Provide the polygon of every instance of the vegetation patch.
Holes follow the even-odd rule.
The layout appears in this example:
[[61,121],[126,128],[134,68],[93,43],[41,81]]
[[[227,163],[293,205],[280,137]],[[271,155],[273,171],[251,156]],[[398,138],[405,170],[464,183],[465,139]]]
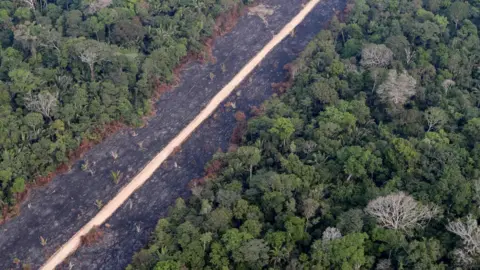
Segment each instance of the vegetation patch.
[[82,236],[81,240],[81,244],[87,246],[93,245],[101,240],[104,234],[104,232],[97,226],[96,226],[92,228],[86,235]]
[[[255,117],[245,122],[246,129],[233,151],[217,153],[206,168],[207,177],[191,181],[192,195],[188,200],[178,198],[167,216],[159,220],[149,245],[135,255],[128,269],[353,269],[476,269],[480,263],[480,229],[478,225],[480,197],[480,97],[478,90],[480,79],[479,3],[474,1],[373,1],[357,0],[332,19],[327,30],[321,31],[291,66],[288,84],[257,111]],[[244,118],[239,113],[236,120]]]
[[[69,171],[72,163],[83,155],[87,150],[110,134],[127,125],[140,126],[153,109],[151,101],[176,83],[181,65],[205,51],[205,44],[211,44],[211,37],[231,27],[244,5],[251,1],[236,0],[216,2],[203,0],[190,2],[181,2],[174,0],[156,2],[140,0],[96,1],[85,0],[75,1],[38,1],[34,0],[16,1],[9,0],[0,2],[0,106],[2,113],[0,121],[0,207],[4,208],[1,219],[6,220],[28,187],[48,183],[55,175]],[[23,190],[17,189],[19,181],[25,182]]]

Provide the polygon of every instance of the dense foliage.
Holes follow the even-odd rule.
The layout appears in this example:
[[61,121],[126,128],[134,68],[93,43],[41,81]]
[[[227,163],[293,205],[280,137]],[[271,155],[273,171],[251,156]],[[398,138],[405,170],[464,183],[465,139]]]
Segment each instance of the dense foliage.
[[243,144],[235,151],[216,155],[208,167],[209,176],[192,187],[193,196],[187,201],[178,199],[167,217],[159,221],[149,247],[136,254],[129,269],[418,269],[475,268],[480,260],[480,229],[477,224],[480,202],[480,47],[478,34],[480,1],[467,2],[443,0],[410,1],[406,0],[357,0],[344,24],[334,17],[328,30],[322,31],[307,47],[294,66],[295,83],[281,98],[275,97],[266,103],[263,115],[249,120]]
[[203,41],[215,31],[215,18],[223,12],[238,8],[249,0],[48,0],[1,0],[0,5],[0,86],[0,206],[14,204],[16,195],[24,190],[25,184],[39,176],[43,176],[51,172],[59,165],[67,161],[68,153],[78,147],[83,139],[97,139],[99,133],[95,129],[113,121],[120,121],[136,124],[150,109],[149,99],[159,85],[168,83],[174,78],[173,69],[188,52],[201,53]]

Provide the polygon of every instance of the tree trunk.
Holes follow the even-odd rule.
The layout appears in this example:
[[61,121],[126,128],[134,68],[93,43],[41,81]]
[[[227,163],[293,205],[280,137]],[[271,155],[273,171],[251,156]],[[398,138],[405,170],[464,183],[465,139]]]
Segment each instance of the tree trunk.
[[90,69],[91,81],[94,82],[95,80],[94,68],[94,64],[89,64]]

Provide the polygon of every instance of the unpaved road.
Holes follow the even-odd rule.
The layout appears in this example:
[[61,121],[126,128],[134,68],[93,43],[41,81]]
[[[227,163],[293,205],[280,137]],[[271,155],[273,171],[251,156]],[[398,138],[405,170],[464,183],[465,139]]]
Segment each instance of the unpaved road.
[[92,229],[96,226],[100,226],[140,187],[144,184],[170,155],[178,147],[199,127],[201,123],[207,119],[218,107],[235,89],[253,70],[265,57],[269,52],[294,30],[320,1],[321,0],[310,0],[305,6],[279,33],[275,35],[269,43],[251,60],[235,76],[209,103],[173,140],[168,143],[166,147],[155,156],[120,192],[101,209],[99,213],[86,224],[53,255],[40,269],[51,270],[61,263],[80,246],[82,236],[84,236]]
[[[94,204],[97,199],[109,200],[122,186],[112,184],[109,175],[111,170],[121,170],[124,175],[122,183],[126,182],[190,121],[195,117],[208,100],[239,71],[242,66],[271,39],[271,32],[275,32],[299,11],[301,5],[287,0],[265,1],[266,5],[275,7],[275,13],[267,18],[270,24],[266,27],[260,18],[243,17],[232,33],[215,41],[214,54],[218,60],[216,65],[205,65],[193,64],[183,73],[182,82],[175,90],[164,95],[157,104],[158,115],[151,119],[147,127],[137,130],[138,135],[132,138],[128,131],[119,133],[93,149],[86,157],[91,164],[95,163],[96,174],[92,177],[78,168],[79,164],[68,174],[58,177],[47,187],[36,191],[25,205],[21,216],[0,227],[0,269],[8,269],[13,266],[13,258],[18,258],[24,263],[31,263],[33,269],[37,269],[45,259],[98,212]],[[107,221],[111,226],[106,232],[105,239],[97,245],[81,248],[71,259],[73,269],[120,269],[128,263],[133,252],[144,245],[156,221],[176,197],[188,194],[185,185],[189,180],[201,174],[203,165],[219,147],[225,148],[234,125],[233,111],[220,109],[215,113],[216,117],[208,119],[187,141],[183,147],[183,151],[167,161],[144,186],[140,189]],[[257,105],[271,94],[270,84],[281,80],[284,75],[281,67],[293,59],[333,13],[332,8],[343,9],[343,1],[326,0],[317,6],[297,30],[294,37],[289,37],[270,53],[255,71],[250,82],[239,87],[236,95],[229,97],[229,101],[236,103],[237,109],[248,111],[249,105]],[[118,151],[120,157],[118,161],[112,161],[108,154],[112,150]],[[47,244],[42,248],[39,237],[47,238]],[[214,81],[207,78],[211,71],[216,75]],[[221,63],[228,68],[226,72],[221,67]],[[140,149],[137,143],[142,143],[144,149]]]

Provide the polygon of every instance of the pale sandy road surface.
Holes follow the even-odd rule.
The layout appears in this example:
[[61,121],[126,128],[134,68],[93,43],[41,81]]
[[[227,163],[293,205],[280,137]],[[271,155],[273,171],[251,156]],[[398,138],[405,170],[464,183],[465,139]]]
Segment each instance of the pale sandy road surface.
[[[137,130],[139,136],[132,138],[127,131],[117,134],[91,151],[86,158],[102,165],[97,166],[95,177],[88,177],[77,167],[70,173],[59,177],[50,186],[36,192],[29,201],[32,207],[22,209],[22,215],[5,226],[0,227],[0,269],[10,269],[13,258],[17,257],[26,263],[32,263],[32,269],[38,269],[39,264],[75,231],[98,211],[94,205],[94,200],[107,198],[122,186],[112,184],[108,177],[111,169],[119,169],[127,176],[134,176],[137,167],[141,167],[173,137],[189,119],[193,119],[201,107],[232,78],[235,73],[271,38],[270,31],[277,32],[300,8],[300,4],[287,0],[266,1],[267,5],[276,6],[276,14],[271,16],[268,28],[264,28],[263,22],[259,19],[247,17],[241,19],[238,25],[231,34],[217,40],[213,53],[218,60],[216,65],[193,65],[184,72],[182,83],[178,88],[162,97],[157,106],[159,111],[158,115],[150,120],[148,127]],[[133,252],[144,245],[156,221],[177,196],[188,195],[185,185],[188,180],[200,175],[204,164],[218,147],[226,148],[234,124],[233,111],[218,110],[216,119],[211,118],[198,129],[183,147],[184,151],[174,156],[179,168],[174,167],[171,159],[155,173],[153,178],[142,188],[107,222],[113,225],[106,233],[105,240],[91,247],[83,247],[71,258],[75,265],[74,269],[120,269],[128,263]],[[256,70],[251,83],[240,86],[242,94],[229,96],[229,100],[236,103],[238,109],[248,111],[250,105],[257,105],[271,94],[270,84],[281,80],[284,75],[281,67],[293,59],[320,29],[331,16],[333,7],[341,11],[344,1],[328,1],[321,2],[300,26],[293,37],[289,37],[270,53]],[[113,163],[108,155],[112,149],[120,153],[119,161]],[[46,247],[40,246],[39,236],[43,236],[49,241]],[[145,151],[138,151],[137,142],[144,142]],[[217,74],[214,81],[207,79],[210,72]],[[227,65],[227,72],[221,72],[220,63]],[[130,177],[120,183],[125,183]],[[135,230],[139,227],[141,232]]]

